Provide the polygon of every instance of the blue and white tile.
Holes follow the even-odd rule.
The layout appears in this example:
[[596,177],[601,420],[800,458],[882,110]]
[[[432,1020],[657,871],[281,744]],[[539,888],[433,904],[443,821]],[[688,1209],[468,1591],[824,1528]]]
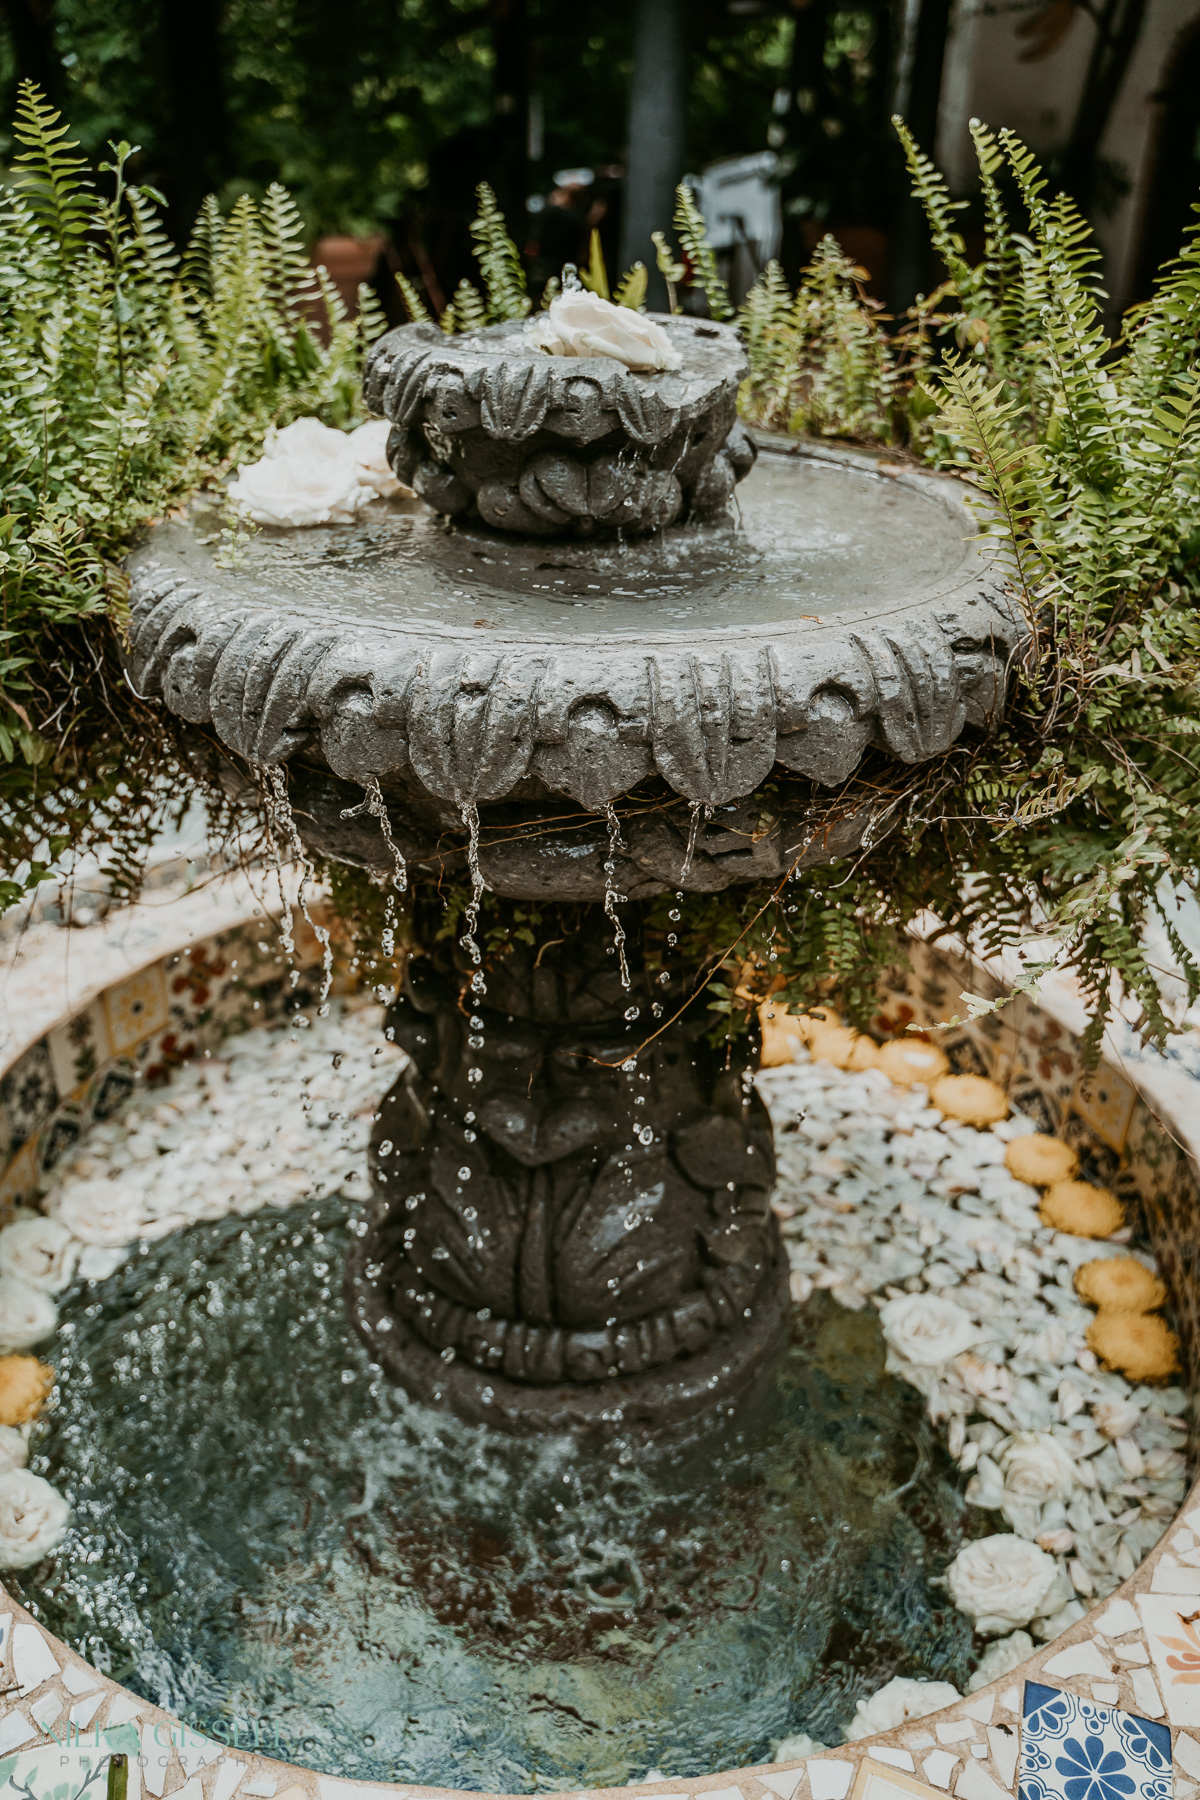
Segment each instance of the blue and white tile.
[[1019,1763],[1019,1800],[1172,1800],[1171,1732],[1164,1725],[1058,1689],[1026,1681]]

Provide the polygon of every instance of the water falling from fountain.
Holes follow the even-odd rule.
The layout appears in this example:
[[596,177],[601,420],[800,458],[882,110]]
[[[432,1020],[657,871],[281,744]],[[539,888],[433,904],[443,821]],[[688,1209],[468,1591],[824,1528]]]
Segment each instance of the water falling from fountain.
[[695,853],[700,825],[711,819],[714,808],[709,802],[693,800],[689,803],[690,823],[688,841],[684,860],[679,877],[681,883],[685,881],[690,871]]
[[353,807],[342,809],[340,815],[344,821],[366,813],[378,820],[385,843],[393,859],[392,887],[400,894],[407,892],[408,880],[406,860],[392,833],[390,820],[377,776],[371,775],[365,783],[365,799]]
[[[308,893],[314,873],[314,866],[305,849],[296,826],[288,797],[286,777],[280,764],[265,766],[265,775],[270,788],[272,801],[272,826],[281,826],[289,847],[301,870],[301,879],[297,897],[297,905],[321,947],[323,976],[318,998],[318,1015],[324,1017],[329,1012],[328,999],[333,977],[333,956],[330,930],[315,921],[308,906]],[[295,951],[289,924],[284,940],[289,956]],[[293,969],[293,986],[298,972]],[[272,841],[275,845],[275,836],[272,828]]]
[[619,961],[622,988],[627,992],[631,985],[625,949],[626,935],[616,908],[626,898],[615,890],[616,854],[625,847],[621,834],[619,821],[614,807],[611,802],[605,807],[608,827],[608,855],[604,865],[605,885],[604,912],[613,925],[614,945]]

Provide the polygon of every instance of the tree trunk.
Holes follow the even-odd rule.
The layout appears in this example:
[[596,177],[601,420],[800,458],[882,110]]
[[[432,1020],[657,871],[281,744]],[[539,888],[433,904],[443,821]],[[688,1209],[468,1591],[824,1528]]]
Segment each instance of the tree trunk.
[[[907,82],[907,95],[897,93],[897,110],[902,113],[919,146],[930,156],[934,155],[951,0],[920,0],[912,49],[911,74]],[[932,278],[930,242],[922,206],[907,190],[906,181],[898,210],[890,254],[890,299],[893,312],[903,313],[920,292],[927,291]]]
[[163,185],[170,207],[170,226],[176,241],[186,241],[204,196],[219,187],[227,175],[227,133],[218,0],[190,0],[187,5],[165,0],[160,13],[169,118],[164,138]]
[[526,187],[529,98],[529,44],[526,0],[492,0],[491,15],[494,62],[493,89],[493,183],[513,237],[522,240]]
[[1099,15],[1096,38],[1063,167],[1063,184],[1085,213],[1092,209],[1096,196],[1098,151],[1109,117],[1130,63],[1145,17],[1145,0],[1108,0]]
[[686,143],[686,93],[687,63],[682,0],[638,0],[634,45],[634,67],[630,92],[628,152],[624,187],[621,250],[622,271],[641,259],[649,271],[648,305],[655,310],[666,309],[666,288],[656,269],[652,230],[669,231],[674,210],[674,190],[684,171]]

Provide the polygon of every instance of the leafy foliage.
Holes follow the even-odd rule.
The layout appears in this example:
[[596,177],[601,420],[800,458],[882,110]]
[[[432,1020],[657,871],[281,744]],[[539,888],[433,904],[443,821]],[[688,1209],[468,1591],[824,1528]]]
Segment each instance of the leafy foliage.
[[[853,859],[768,887],[688,900],[677,935],[712,966],[716,1030],[730,1029],[782,978],[799,997],[814,998],[833,980],[859,1016],[870,1009],[876,971],[898,953],[906,921],[921,909],[986,952],[1036,937],[1064,946],[1095,1009],[1094,1041],[1118,990],[1140,1001],[1144,1030],[1160,1040],[1169,1025],[1145,937],[1157,919],[1197,996],[1200,972],[1173,930],[1169,892],[1200,877],[1200,224],[1115,344],[1107,337],[1088,228],[1013,136],[975,129],[988,223],[982,260],[972,264],[941,178],[912,143],[904,147],[948,278],[890,334],[853,264],[827,239],[793,295],[776,267],[767,270],[738,315],[751,366],[743,406],[752,423],[865,440],[972,474],[1031,631],[1002,726],[912,770],[876,758],[839,791],[804,793],[814,822],[869,802],[879,819],[873,843]],[[340,425],[355,420],[362,352],[383,321],[369,295],[352,325],[327,279],[305,261],[299,216],[283,189],[203,210],[182,259],[163,233],[155,195],[128,182],[129,145],[93,174],[53,112],[28,88],[22,96],[14,183],[0,195],[0,451],[6,509],[0,521],[0,905],[72,847],[95,846],[119,886],[135,886],[143,848],[169,809],[216,785],[162,711],[129,692],[117,657],[126,591],[118,560],[137,532],[235,461],[257,453],[267,427],[310,413]],[[528,312],[518,257],[490,190],[482,189],[475,235],[484,293],[463,282],[444,325],[460,328]],[[655,240],[667,279],[701,286],[716,317],[729,307],[694,200],[682,194],[676,221],[683,259]],[[1022,216],[1009,220],[1000,193],[1012,182]],[[782,776],[761,791],[764,808],[785,797]],[[626,305],[639,293],[633,270],[617,292]]]
[[128,143],[93,175],[55,113],[28,84],[21,92],[12,185],[0,191],[0,451],[5,509],[0,524],[0,855],[10,900],[30,877],[28,869],[85,842],[101,845],[118,880],[135,878],[136,850],[180,790],[179,752],[155,709],[129,696],[117,655],[126,586],[118,559],[141,526],[172,508],[231,461],[256,454],[269,427],[309,413],[343,425],[355,419],[365,323],[352,324],[327,278],[307,265],[298,215],[284,190],[273,187],[259,205],[243,197],[224,219],[212,202],[204,208],[182,263],[163,231],[154,194],[127,183]]
[[[930,461],[969,469],[988,504],[982,525],[994,535],[1031,628],[1005,722],[989,740],[963,744],[911,777],[886,888],[869,854],[846,875],[838,908],[861,926],[864,958],[883,911],[899,926],[906,906],[927,908],[989,953],[1026,937],[1056,940],[1074,967],[1093,1008],[1093,1045],[1120,991],[1140,1004],[1142,1029],[1159,1041],[1168,1028],[1158,980],[1144,947],[1152,923],[1165,929],[1194,1000],[1200,993],[1200,970],[1171,924],[1169,894],[1200,877],[1200,609],[1200,222],[1115,344],[1106,331],[1091,231],[1067,196],[1047,197],[1045,180],[1032,155],[1012,134],[973,126],[988,222],[982,261],[972,264],[955,223],[956,208],[935,168],[899,127],[914,186],[922,200],[948,279],[892,337],[828,239],[793,300],[777,269],[767,270],[739,315],[752,369],[744,397],[748,417],[764,424],[908,446]],[[1019,195],[1024,217],[1010,222],[1000,195],[1003,171]],[[925,871],[915,892],[905,871]]]
[[[477,190],[479,212],[470,229],[488,298],[487,311],[488,322],[493,323],[524,318],[530,311],[525,274],[519,250],[507,232],[504,218],[492,189],[487,183],[481,183]],[[473,328],[461,323],[459,330]]]

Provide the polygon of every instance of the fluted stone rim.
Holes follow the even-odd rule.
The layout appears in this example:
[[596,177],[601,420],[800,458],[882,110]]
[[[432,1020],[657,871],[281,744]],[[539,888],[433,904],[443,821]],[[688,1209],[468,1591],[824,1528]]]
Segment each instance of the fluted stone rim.
[[963,526],[964,562],[940,586],[883,610],[705,629],[693,636],[649,628],[637,641],[580,631],[567,642],[543,631],[497,628],[487,636],[444,621],[328,619],[308,596],[247,592],[181,522],[156,526],[128,561],[131,586],[127,672],[139,694],[161,696],[171,711],[195,725],[211,725],[227,748],[257,765],[282,763],[299,750],[318,751],[334,774],[352,782],[416,780],[430,795],[459,807],[502,800],[529,777],[591,809],[601,809],[655,773],[686,800],[722,806],[757,789],[776,764],[830,787],[846,779],[873,745],[912,765],[946,752],[968,726],[989,730],[1003,711],[1010,666],[1028,630],[960,482],[863,456],[785,440],[782,453],[869,472],[933,499]]
[[547,425],[559,435],[588,442],[618,422],[633,442],[650,448],[666,442],[679,427],[706,414],[722,396],[733,402],[747,367],[744,349],[731,327],[687,318],[653,315],[683,359],[679,370],[634,371],[611,357],[552,357],[531,342],[523,322],[512,322],[450,337],[432,323],[397,326],[373,345],[364,375],[364,396],[369,407],[404,429],[425,416],[431,394],[439,397],[438,428],[452,432],[463,428],[460,421],[442,416],[447,380],[472,407],[471,422],[495,440],[520,444]]

